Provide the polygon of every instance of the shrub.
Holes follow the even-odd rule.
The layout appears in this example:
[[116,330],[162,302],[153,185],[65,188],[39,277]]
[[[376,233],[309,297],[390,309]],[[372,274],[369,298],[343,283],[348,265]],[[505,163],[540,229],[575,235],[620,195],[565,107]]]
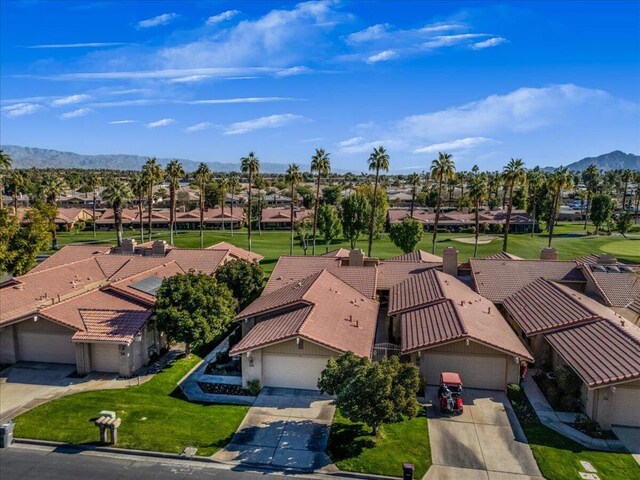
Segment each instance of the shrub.
[[507,387],[507,395],[509,399],[513,402],[521,402],[525,400],[525,396],[523,391],[519,384],[509,384]]
[[255,379],[247,381],[247,389],[250,393],[251,395],[256,396],[260,393],[261,389],[262,388],[259,380]]
[[579,397],[582,381],[574,371],[568,366],[564,365],[555,369],[554,372],[557,382],[559,388],[564,395],[572,397]]

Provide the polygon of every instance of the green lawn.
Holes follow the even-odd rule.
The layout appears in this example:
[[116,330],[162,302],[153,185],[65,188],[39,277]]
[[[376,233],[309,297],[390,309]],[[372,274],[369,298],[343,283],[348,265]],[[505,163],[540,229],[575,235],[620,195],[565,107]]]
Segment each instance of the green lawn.
[[614,453],[589,450],[561,435],[541,424],[522,423],[523,428],[541,472],[545,478],[556,480],[574,480],[580,477],[578,472],[585,471],[579,461],[589,461],[596,469],[600,478],[610,480],[626,480],[634,478],[640,478],[640,467],[630,454]]
[[197,454],[209,456],[227,444],[247,412],[249,407],[242,406],[192,403],[185,400],[176,383],[201,359],[197,355],[192,355],[188,358],[179,358],[148,382],[138,387],[80,393],[54,400],[17,417],[15,435],[22,438],[43,439],[78,444],[91,444],[98,440],[98,428],[94,426],[92,421],[101,410],[115,410],[123,422],[119,430],[118,447],[162,452],[181,453],[186,446],[195,446],[198,450]]
[[[640,262],[640,239],[625,239],[620,236],[586,236],[581,224],[564,222],[557,226],[552,245],[558,250],[560,259],[572,259],[590,253],[606,252],[615,254],[622,260],[632,262]],[[289,231],[265,231],[261,235],[254,231],[253,242],[253,250],[266,258],[262,263],[267,273],[271,272],[279,256],[289,254]],[[538,258],[540,250],[547,246],[547,237],[543,234],[511,234],[509,238],[509,252],[524,258]],[[95,240],[91,231],[58,233],[59,246],[69,243],[97,241],[107,243],[115,243],[115,231],[97,233]],[[439,234],[435,252],[440,255],[443,249],[449,246],[455,246],[460,253],[460,260],[464,261],[473,255],[473,244],[464,244],[450,240],[455,237],[471,237],[471,234],[444,234]],[[245,230],[235,232],[232,238],[228,230],[224,232],[210,230],[205,232],[205,247],[224,240],[247,249],[247,236]],[[387,235],[383,236],[374,242],[372,255],[383,259],[402,254],[400,250],[392,244]],[[175,238],[175,246],[195,248],[200,246],[199,231],[182,231]],[[480,257],[501,251],[502,238],[485,245],[480,245],[478,251]],[[431,252],[431,235],[426,231],[418,247]],[[168,231],[157,231],[152,238],[168,240]],[[340,247],[349,248],[348,242],[341,241],[331,244],[331,250]],[[325,253],[324,242],[320,240],[316,253]],[[303,254],[303,249],[295,242],[294,254]],[[366,236],[358,242],[358,247],[366,249]],[[124,236],[138,238],[135,232],[127,231]]]
[[341,470],[355,472],[402,477],[402,462],[409,462],[415,465],[415,478],[422,478],[431,465],[431,454],[426,413],[424,409],[419,416],[399,423],[384,425],[380,428],[379,437],[372,437],[370,428],[360,423],[353,423],[343,417],[337,411],[333,422],[327,451],[331,458]]

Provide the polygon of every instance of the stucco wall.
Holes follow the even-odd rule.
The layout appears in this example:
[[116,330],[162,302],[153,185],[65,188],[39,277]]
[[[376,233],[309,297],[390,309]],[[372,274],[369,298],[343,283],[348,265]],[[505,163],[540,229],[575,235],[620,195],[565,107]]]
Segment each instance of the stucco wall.
[[16,359],[14,331],[14,327],[11,325],[0,329],[0,363],[6,364],[11,363],[15,363]]

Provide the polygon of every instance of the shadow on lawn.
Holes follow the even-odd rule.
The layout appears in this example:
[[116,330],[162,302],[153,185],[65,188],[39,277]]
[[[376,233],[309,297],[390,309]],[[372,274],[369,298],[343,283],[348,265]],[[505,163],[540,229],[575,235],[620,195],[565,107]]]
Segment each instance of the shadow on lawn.
[[333,461],[336,462],[354,457],[358,457],[365,449],[373,448],[375,445],[374,437],[371,436],[371,429],[361,424],[334,423],[331,427],[331,432],[327,452]]

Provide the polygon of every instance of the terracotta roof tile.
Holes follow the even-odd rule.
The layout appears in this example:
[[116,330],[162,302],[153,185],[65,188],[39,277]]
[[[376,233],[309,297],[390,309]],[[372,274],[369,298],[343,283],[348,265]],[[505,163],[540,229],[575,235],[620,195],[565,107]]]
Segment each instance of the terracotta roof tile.
[[[616,307],[625,307],[631,304],[635,301],[640,298],[640,276],[638,273],[638,267],[618,265],[610,266],[582,265],[581,270],[586,277],[591,279],[595,285],[599,295],[603,299],[606,304]],[[601,271],[602,267],[605,271]]]
[[232,256],[239,258],[244,259],[251,262],[256,261],[261,261],[264,257],[254,252],[249,252],[249,251],[231,244],[227,242],[220,242],[205,249],[210,250],[228,250]]
[[401,319],[402,341],[401,347],[403,353],[409,353],[466,337],[467,335],[464,325],[451,301],[445,300],[437,303],[413,310],[402,315]]
[[441,266],[441,263],[409,262],[381,262],[378,268],[377,288],[380,290],[386,290],[390,289],[395,285],[413,276],[434,268]]
[[79,311],[86,326],[86,331],[75,333],[72,338],[72,342],[98,342],[129,343],[133,340],[135,335],[141,330],[151,315],[151,311],[123,310],[110,310],[84,309]]
[[411,309],[434,302],[438,300],[444,300],[444,294],[437,279],[435,269],[431,269],[416,275],[392,287],[389,296],[389,302],[388,313],[391,315],[402,311]]
[[384,261],[387,262],[419,262],[438,263],[442,263],[443,260],[442,257],[432,254],[422,250],[417,250],[412,252],[390,258]]
[[84,260],[88,258],[100,256],[110,250],[112,246],[104,245],[78,245],[70,244],[59,250],[31,269],[28,274],[39,272],[48,269],[78,261]]

